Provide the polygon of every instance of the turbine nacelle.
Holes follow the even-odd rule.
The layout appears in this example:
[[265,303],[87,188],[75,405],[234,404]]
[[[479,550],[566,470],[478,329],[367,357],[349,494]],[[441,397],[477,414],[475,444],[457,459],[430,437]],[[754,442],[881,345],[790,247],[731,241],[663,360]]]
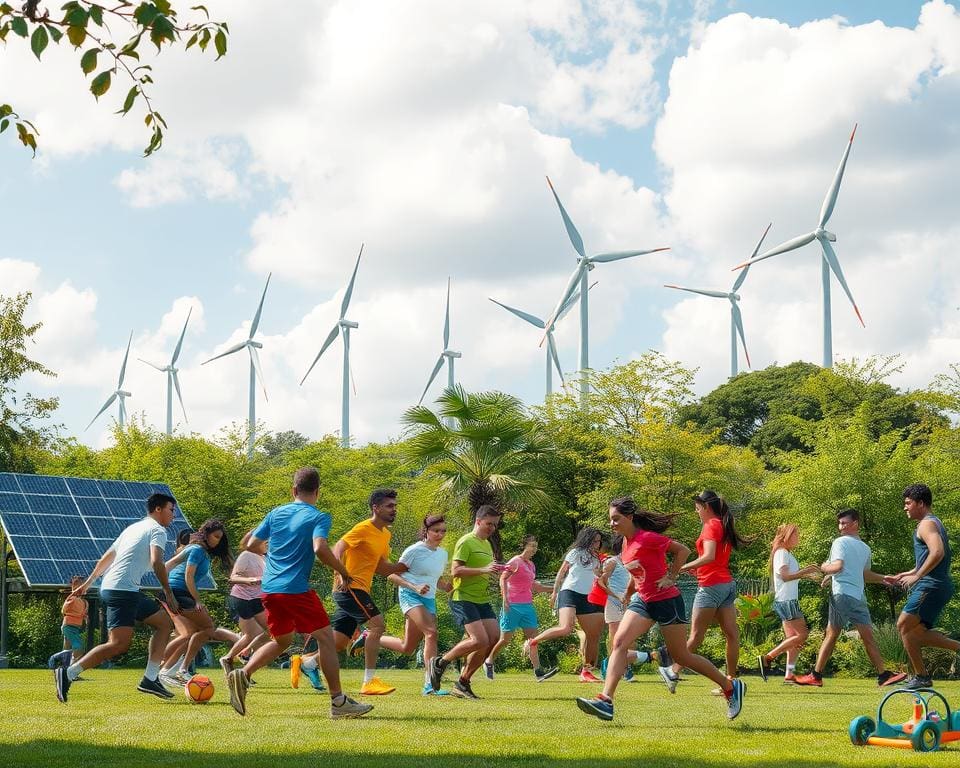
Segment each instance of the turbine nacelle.
[[338,324],[341,328],[357,329],[360,326],[357,322],[345,320],[340,320]]
[[440,355],[444,357],[457,359],[462,357],[462,353],[460,352],[449,350],[444,350]]

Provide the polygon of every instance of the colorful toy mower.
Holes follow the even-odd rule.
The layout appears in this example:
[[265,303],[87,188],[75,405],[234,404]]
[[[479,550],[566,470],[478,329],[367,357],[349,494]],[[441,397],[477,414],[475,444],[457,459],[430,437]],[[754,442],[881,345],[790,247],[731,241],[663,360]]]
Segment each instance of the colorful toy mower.
[[[849,737],[855,746],[873,745],[915,750],[921,752],[930,752],[938,750],[941,744],[953,741],[960,741],[960,712],[952,712],[946,699],[931,687],[917,690],[898,689],[891,692],[882,699],[878,707],[876,722],[868,716],[859,716],[852,721],[849,727]],[[913,696],[914,702],[912,719],[900,725],[887,724],[883,719],[883,709],[888,700],[897,695]],[[943,703],[943,713],[933,710],[931,706],[935,699]]]

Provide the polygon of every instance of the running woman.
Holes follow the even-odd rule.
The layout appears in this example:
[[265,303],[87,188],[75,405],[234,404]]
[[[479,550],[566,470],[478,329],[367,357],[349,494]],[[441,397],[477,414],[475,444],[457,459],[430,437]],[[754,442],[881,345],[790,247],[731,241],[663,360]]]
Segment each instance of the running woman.
[[462,640],[442,656],[435,657],[430,667],[430,683],[435,691],[439,691],[443,674],[448,666],[457,659],[466,657],[466,664],[450,693],[461,698],[478,699],[469,682],[500,637],[496,614],[489,601],[489,575],[502,573],[504,565],[495,561],[501,556],[498,529],[503,513],[489,505],[484,505],[475,510],[473,531],[461,537],[456,543],[452,559],[453,591],[449,610],[465,634]]
[[226,675],[233,669],[234,659],[247,649],[253,650],[269,640],[265,610],[262,603],[262,594],[261,584],[265,563],[267,543],[263,543],[255,549],[241,551],[236,558],[230,577],[231,588],[228,599],[228,607],[242,633],[240,637],[227,653],[219,661]]
[[542,632],[526,642],[526,647],[531,654],[541,642],[565,637],[575,632],[575,623],[579,625],[584,634],[581,644],[582,668],[579,676],[580,682],[602,682],[592,671],[598,661],[599,643],[604,626],[604,606],[590,603],[587,598],[592,588],[600,562],[598,554],[603,540],[601,532],[592,526],[581,530],[558,571],[551,595],[551,604],[558,606],[559,624]]
[[246,714],[246,697],[251,678],[257,670],[273,661],[290,646],[296,632],[312,636],[320,648],[319,661],[330,692],[332,719],[361,717],[374,707],[355,701],[341,691],[338,660],[329,619],[320,598],[308,585],[315,558],[338,573],[343,583],[349,585],[351,580],[349,572],[333,554],[327,542],[332,521],[330,514],[317,509],[320,482],[319,473],[313,466],[296,470],[291,491],[294,501],[273,509],[255,529],[247,533],[241,543],[243,549],[256,551],[269,542],[262,582],[263,602],[272,639],[257,649],[244,668],[232,670],[227,677],[231,704],[240,715]]
[[897,625],[914,673],[903,687],[910,689],[931,688],[932,680],[923,662],[922,647],[937,647],[960,652],[960,642],[934,630],[943,609],[953,594],[953,585],[951,577],[951,550],[948,536],[942,523],[932,512],[932,492],[928,486],[914,483],[903,491],[904,511],[911,520],[917,521],[917,527],[913,537],[915,568],[888,578],[888,582],[912,590],[898,619]]
[[[523,536],[521,552],[509,560],[500,576],[500,588],[502,596],[502,607],[499,620],[500,638],[490,651],[484,662],[485,673],[488,679],[494,679],[494,662],[501,650],[510,644],[517,629],[521,629],[527,641],[532,639],[538,632],[538,619],[533,603],[533,594],[552,592],[551,588],[543,586],[536,581],[536,567],[532,560],[538,549],[538,541],[535,535]],[[541,682],[555,675],[559,671],[557,667],[542,668],[536,646],[528,647],[536,681]]]
[[[635,591],[614,639],[603,692],[594,698],[577,698],[577,705],[581,710],[602,720],[612,720],[614,713],[614,696],[627,662],[627,651],[657,623],[669,654],[679,664],[709,678],[720,686],[727,700],[727,715],[730,720],[740,715],[746,687],[740,679],[729,680],[708,659],[691,653],[686,642],[686,624],[684,604],[676,583],[680,570],[690,553],[690,549],[662,534],[672,522],[672,516],[658,515],[638,508],[631,496],[611,500],[609,511],[610,524],[613,531],[625,538],[622,557],[634,577],[626,590],[628,596]],[[668,667],[660,667],[660,674],[672,694],[677,682],[671,675]],[[669,553],[671,557],[669,568],[666,557]]]
[[432,663],[438,652],[438,634],[436,614],[436,590],[451,591],[450,581],[441,578],[447,564],[448,554],[442,543],[447,531],[447,525],[443,515],[429,515],[424,518],[420,531],[420,540],[405,549],[397,562],[407,565],[408,569],[404,574],[391,574],[387,579],[398,586],[398,601],[405,620],[403,639],[385,635],[380,638],[380,646],[399,654],[412,654],[423,639],[424,645],[423,655],[425,675],[422,695],[446,695],[446,691],[435,691],[430,683],[430,671]]
[[819,582],[821,575],[819,568],[815,563],[801,568],[792,551],[799,544],[799,531],[795,524],[788,523],[778,526],[771,547],[770,565],[774,592],[773,610],[781,620],[785,638],[782,642],[766,653],[758,655],[758,664],[761,677],[765,683],[772,664],[781,654],[786,653],[785,683],[795,683],[795,668],[799,652],[808,638],[809,628],[799,605],[799,580],[805,578]]
[[138,691],[168,699],[174,696],[157,679],[172,625],[167,613],[155,599],[140,591],[141,581],[145,574],[152,571],[158,580],[166,597],[169,611],[174,614],[179,613],[179,607],[170,587],[164,562],[166,528],[173,520],[175,499],[167,494],[154,493],[146,501],[147,516],[126,528],[97,562],[92,572],[72,593],[80,598],[101,575],[100,598],[106,609],[108,640],[92,649],[76,662],[71,663],[72,651],[64,650],[54,657],[54,676],[58,700],[65,703],[72,683],[81,673],[127,651],[137,622],[145,623],[153,630],[148,649],[148,660],[144,676],[137,687]]

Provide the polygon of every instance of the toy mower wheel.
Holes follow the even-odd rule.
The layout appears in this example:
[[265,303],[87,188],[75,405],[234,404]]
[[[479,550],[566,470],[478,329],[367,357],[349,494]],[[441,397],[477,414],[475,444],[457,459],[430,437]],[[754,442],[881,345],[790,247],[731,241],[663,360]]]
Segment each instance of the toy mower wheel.
[[932,752],[938,749],[940,741],[940,731],[934,723],[926,721],[919,724],[915,730],[911,738],[912,745],[915,751],[922,752]]
[[869,717],[865,716],[861,716],[854,719],[851,723],[849,729],[849,735],[852,743],[857,746],[865,746],[869,737],[875,732],[876,728],[875,722]]

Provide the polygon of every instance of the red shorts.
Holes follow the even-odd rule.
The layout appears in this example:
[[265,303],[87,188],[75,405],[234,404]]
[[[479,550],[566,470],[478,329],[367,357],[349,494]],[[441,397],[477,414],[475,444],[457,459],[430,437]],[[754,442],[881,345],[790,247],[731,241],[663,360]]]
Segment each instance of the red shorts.
[[322,602],[314,590],[298,594],[263,594],[262,602],[266,612],[267,625],[271,636],[275,638],[295,632],[310,634],[318,630],[329,626],[330,622]]

